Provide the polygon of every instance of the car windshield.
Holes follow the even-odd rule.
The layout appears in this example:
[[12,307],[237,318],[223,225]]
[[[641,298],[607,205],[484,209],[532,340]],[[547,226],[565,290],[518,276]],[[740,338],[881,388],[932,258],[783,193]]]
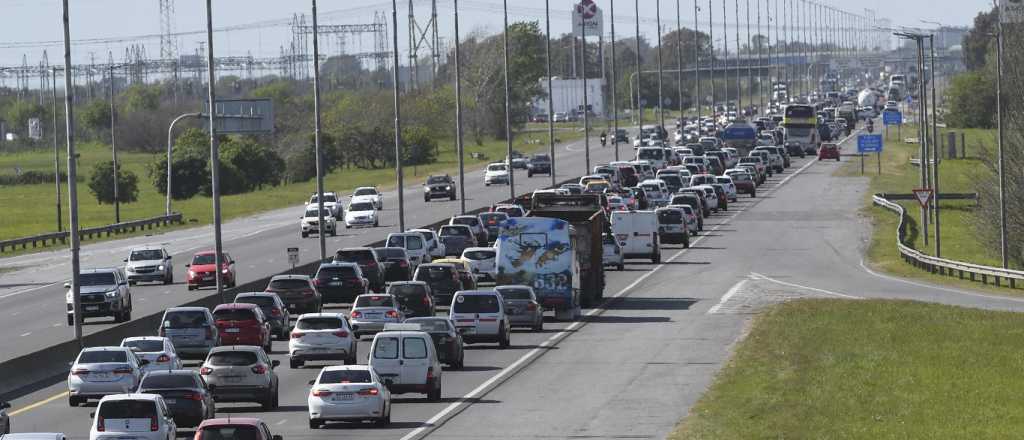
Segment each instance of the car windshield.
[[296,329],[301,330],[328,330],[344,328],[344,323],[340,318],[334,317],[306,317],[298,320],[296,323]]
[[78,363],[82,364],[103,363],[127,363],[127,356],[126,352],[119,350],[97,350],[95,351],[85,351],[79,356]]
[[358,188],[353,194],[355,196],[374,195],[378,194],[377,193],[376,189],[372,188]]
[[[520,217],[524,215],[523,209],[517,206],[511,206],[507,207],[500,207],[495,209],[495,211],[504,213],[511,217]],[[579,188],[575,186],[571,188]]]
[[114,285],[115,281],[114,274],[110,272],[99,272],[97,273],[88,273],[79,275],[79,286],[97,286]]
[[532,299],[530,293],[530,289],[520,288],[502,288],[497,290],[504,299],[511,300],[528,300]]
[[204,427],[196,436],[195,440],[261,440],[261,436],[257,427],[249,425],[223,425],[217,426]]
[[236,303],[254,304],[263,307],[271,307],[277,305],[273,297],[262,295],[249,295],[247,296],[240,296],[236,297],[235,302]]
[[192,374],[159,374],[157,375],[147,375],[141,383],[140,388],[154,389],[193,388],[198,388],[195,378]]
[[320,279],[339,278],[355,278],[357,274],[355,268],[348,266],[329,266],[327,267],[321,267],[316,276]]
[[432,176],[427,179],[427,184],[443,184],[448,182],[448,181],[447,177],[443,176]]
[[494,171],[496,172],[501,171],[505,171],[507,167],[503,164],[493,164],[488,166],[488,171]]
[[299,279],[285,278],[283,279],[275,279],[271,280],[268,286],[268,290],[285,290],[306,289],[310,289],[309,281],[305,279]]
[[345,370],[329,370],[322,373],[319,379],[319,384],[332,384],[355,383],[372,383],[372,378],[370,372],[364,369],[347,369]]
[[[337,201],[336,195],[327,193],[325,193],[324,196],[324,202],[327,203],[336,203]],[[310,199],[310,203],[318,203],[318,199],[317,194],[313,194]]]
[[497,251],[491,250],[475,250],[473,251],[467,251],[463,253],[462,257],[466,259],[473,260],[483,260],[494,259]]
[[208,265],[215,264],[215,258],[214,254],[198,254],[193,257],[191,264],[194,265]]
[[532,159],[533,162],[550,162],[550,158],[546,155],[539,154],[533,156]]
[[247,321],[256,319],[253,309],[225,308],[223,309],[215,310],[213,314],[215,321]]
[[[312,209],[307,209],[305,213],[305,217],[309,218],[318,217],[317,211],[316,207]],[[325,208],[322,212],[324,217],[330,217],[331,215],[327,209]]]
[[122,346],[135,349],[138,352],[162,352],[164,349],[164,344],[162,340],[135,339],[137,340],[132,340],[124,341]]
[[452,224],[459,225],[475,226],[479,224],[479,219],[476,217],[455,217],[451,219]]
[[357,297],[355,302],[352,308],[361,307],[392,307],[394,306],[391,295],[367,295]]
[[452,310],[456,313],[497,313],[499,310],[498,297],[494,295],[459,295],[455,301]]
[[259,361],[255,352],[245,351],[222,351],[210,354],[207,362],[215,366],[246,366],[254,364]]
[[137,250],[131,252],[129,259],[131,261],[138,261],[159,260],[163,260],[163,254],[161,250]]
[[350,204],[349,209],[350,212],[367,211],[372,211],[375,209],[372,203],[361,202],[359,203],[354,203]]
[[115,400],[102,402],[99,406],[98,416],[103,419],[144,419],[155,418],[156,414],[156,410],[154,401],[148,400],[129,400]]
[[422,331],[429,332],[446,332],[450,330],[447,321],[448,320],[435,318],[413,318],[405,321],[405,323],[418,324],[420,325]]
[[451,279],[453,275],[452,274],[453,268],[444,266],[420,266],[416,272],[415,281],[425,281],[438,280]]
[[208,325],[206,313],[201,311],[173,311],[175,312],[170,312],[165,315],[164,326],[166,328],[196,328]]

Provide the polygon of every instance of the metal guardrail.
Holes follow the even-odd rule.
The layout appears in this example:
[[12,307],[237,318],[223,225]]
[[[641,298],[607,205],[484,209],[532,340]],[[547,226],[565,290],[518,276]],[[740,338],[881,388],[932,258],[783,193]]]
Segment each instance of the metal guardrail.
[[875,194],[872,201],[876,205],[894,212],[901,216],[897,229],[897,246],[902,258],[909,263],[919,268],[943,275],[953,276],[957,274],[960,279],[965,279],[966,273],[971,281],[978,281],[979,275],[981,282],[988,284],[988,278],[993,277],[995,285],[1000,286],[1002,279],[1007,279],[1011,288],[1016,288],[1016,282],[1024,279],[1024,271],[999,268],[940,258],[925,254],[905,244],[907,221],[907,216],[902,206],[887,199],[885,194]]
[[[183,217],[181,213],[173,213],[168,216],[162,216],[126,222],[91,228],[80,229],[80,239],[90,239],[94,236],[107,236],[144,229],[151,229],[155,226],[165,226],[170,223],[182,223]],[[59,241],[64,244],[69,237],[69,232],[57,232],[0,241],[0,253],[10,250],[27,249],[30,243],[33,248],[50,244],[55,244]]]

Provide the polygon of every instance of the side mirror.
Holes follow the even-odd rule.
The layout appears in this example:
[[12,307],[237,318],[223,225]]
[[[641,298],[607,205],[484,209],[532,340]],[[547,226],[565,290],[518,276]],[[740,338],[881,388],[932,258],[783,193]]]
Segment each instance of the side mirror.
[[11,404],[8,402],[0,402],[0,409],[7,409],[11,407]]
[[271,364],[271,368],[275,368],[279,366],[280,365],[280,361],[278,360],[272,360]]
[[391,378],[385,378],[384,381],[385,386],[390,387],[392,386],[394,382],[393,381]]
[[71,288],[71,284],[69,283],[64,283],[64,288],[69,289]]
[[91,419],[95,418],[96,413],[95,412],[91,412],[90,411],[89,416]]
[[315,384],[315,379],[314,379],[307,381],[308,385],[310,385],[311,386]]
[[167,260],[171,260],[172,258],[172,256],[171,255],[167,255],[165,259]]
[[128,262],[128,259],[126,258],[122,260],[124,261],[122,262]]
[[461,327],[457,329],[460,334],[464,334],[468,332],[470,328],[466,327]]
[[191,267],[190,266],[190,264],[185,264],[184,266],[187,268]]

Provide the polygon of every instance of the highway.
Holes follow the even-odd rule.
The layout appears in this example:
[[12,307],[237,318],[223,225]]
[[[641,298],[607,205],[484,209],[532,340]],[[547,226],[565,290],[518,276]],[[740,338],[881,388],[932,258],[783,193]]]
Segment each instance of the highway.
[[[665,245],[662,264],[628,263],[625,272],[608,271],[605,304],[575,323],[548,322],[544,333],[515,332],[509,350],[497,350],[491,345],[468,346],[465,370],[443,373],[443,402],[429,404],[416,395],[397,396],[390,427],[331,425],[330,430],[312,431],[307,428],[305,397],[317,369],[290,370],[281,366],[281,408],[266,414],[247,404],[219,404],[219,415],[257,415],[284,438],[403,438],[459,439],[482,438],[664,438],[698,398],[730,355],[731,346],[740,338],[753,313],[768,304],[798,298],[813,297],[913,299],[989,309],[1023,310],[1024,301],[895,279],[869,271],[860,263],[870,226],[858,213],[866,197],[867,179],[832,177],[841,162],[794,159],[793,167],[769,180],[754,199],[745,197],[705,221],[705,230],[688,250]],[[15,399],[12,421],[15,431],[62,431],[74,439],[87,438],[90,408],[68,408],[63,382]],[[279,237],[257,240],[278,255],[286,242],[298,240],[294,224],[277,226]],[[284,342],[275,342],[274,359],[285,360]],[[304,260],[311,259],[316,240],[304,243]],[[369,338],[360,344],[360,357],[365,362]],[[438,209],[451,209],[449,202],[435,202]],[[184,298],[184,287],[178,286],[174,298]],[[507,188],[485,193],[499,198]],[[154,299],[146,307],[160,307]],[[845,152],[854,149],[848,141]],[[550,181],[542,177],[531,182]]]
[[[0,341],[0,362],[73,338],[73,330],[66,325],[65,283],[70,272],[70,259],[67,249],[0,259],[0,269],[7,270],[0,285],[0,317],[6,328],[18,330]],[[299,247],[301,262],[315,261],[319,256],[318,239],[314,236],[303,240],[299,233],[299,221],[305,200],[295,200],[294,206],[227,222],[223,224],[224,250],[237,260],[238,284],[276,274],[289,268],[286,252],[287,247]],[[210,289],[188,292],[185,285],[187,263],[194,252],[213,248],[212,225],[163,233],[155,230],[154,235],[94,243],[83,243],[81,254],[81,268],[121,266],[133,246],[162,244],[173,256],[175,284],[168,286],[145,283],[132,287],[135,317],[148,315],[211,293]],[[437,199],[424,204],[420,186],[427,176],[413,176],[406,169],[406,225],[410,228],[432,223],[457,214],[460,202]],[[378,228],[340,229],[337,237],[326,237],[329,254],[342,247],[359,246],[385,239],[388,233],[398,232],[397,191],[384,191],[384,207]],[[509,188],[503,185],[484,187],[482,169],[466,170],[467,209],[483,207],[508,198]],[[580,140],[556,146],[557,180],[564,180],[584,173],[584,143]],[[524,170],[516,170],[516,193],[549,186],[551,179],[546,174],[527,178]],[[592,166],[614,160],[614,147],[601,148],[596,138],[591,140]],[[87,334],[113,326],[113,318],[92,318],[86,320],[83,331]],[[632,159],[632,147],[620,143],[622,157]]]

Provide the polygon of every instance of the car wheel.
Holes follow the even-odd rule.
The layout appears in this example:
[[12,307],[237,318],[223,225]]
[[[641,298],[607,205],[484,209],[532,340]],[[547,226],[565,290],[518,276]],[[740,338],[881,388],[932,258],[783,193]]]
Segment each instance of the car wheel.
[[190,291],[195,290],[195,286],[189,285],[187,287],[188,291]]
[[751,198],[756,198],[756,191],[752,191],[751,194]]
[[80,398],[75,396],[70,396],[69,394],[68,402],[70,407],[76,407],[83,403],[83,399]]
[[390,410],[387,414],[382,417],[375,420],[376,424],[381,426],[388,425],[391,423],[391,417]]
[[335,237],[337,235],[337,231],[336,228],[331,230],[330,236]]
[[274,397],[272,394],[273,390],[268,390],[267,394],[264,397],[261,403],[261,408],[265,411],[272,409],[274,404]]
[[345,364],[350,365],[358,365],[358,349],[357,351],[358,344],[354,343],[349,357],[345,360]]
[[163,283],[164,285],[168,285],[173,284],[173,275],[169,275],[164,281]]
[[295,369],[302,368],[304,362],[300,360],[294,359],[289,359],[289,365],[290,369]]
[[68,315],[67,318],[67,325],[70,326],[74,326],[75,322],[74,321],[74,316],[72,315]]
[[508,332],[503,327],[498,331],[501,331],[501,336],[499,342],[499,348],[504,349],[508,348],[510,344],[510,336]]
[[309,234],[306,232],[302,232],[301,235],[302,238],[308,238]]
[[309,429],[318,429],[322,426],[322,422],[318,419],[309,419]]
[[537,323],[534,327],[533,330],[537,332],[542,332],[544,329],[544,325],[543,316],[541,316]]
[[836,161],[840,161],[840,157],[837,156],[836,159]]
[[375,220],[374,225],[374,227],[379,227],[379,221],[377,220]]
[[127,310],[123,312],[123,322],[126,322],[131,321],[132,317],[132,311],[130,307]]
[[434,402],[440,401],[442,392],[441,386],[442,385],[438,384],[437,388],[429,392],[427,397],[429,401]]
[[426,202],[430,202],[430,198],[428,197],[424,197],[424,201]]
[[660,250],[656,247],[654,253],[652,256],[652,263],[655,264],[660,264],[661,262],[661,257]]

